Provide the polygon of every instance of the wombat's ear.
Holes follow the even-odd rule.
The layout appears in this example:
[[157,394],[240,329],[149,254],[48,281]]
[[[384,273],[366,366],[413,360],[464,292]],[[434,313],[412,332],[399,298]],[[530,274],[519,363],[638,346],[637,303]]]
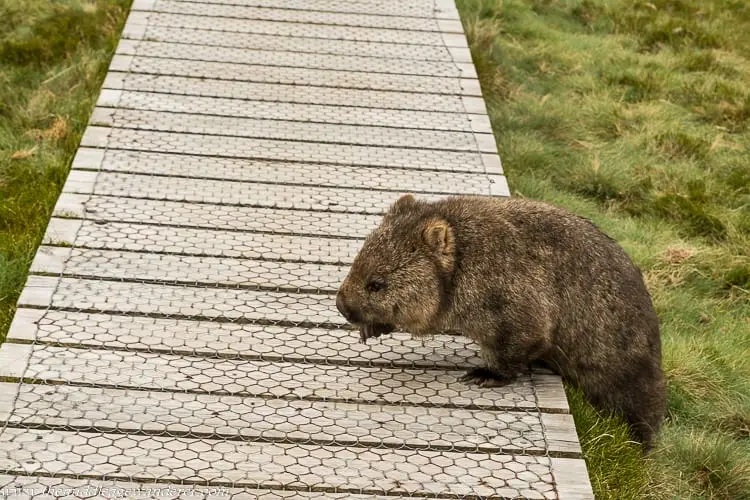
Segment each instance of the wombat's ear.
[[452,267],[454,251],[454,238],[453,231],[448,222],[443,219],[432,219],[426,223],[422,234],[424,241],[429,248],[433,250],[440,260],[444,267],[448,268]]
[[418,203],[416,199],[411,193],[403,195],[395,202],[391,208],[391,212],[396,213],[414,206]]

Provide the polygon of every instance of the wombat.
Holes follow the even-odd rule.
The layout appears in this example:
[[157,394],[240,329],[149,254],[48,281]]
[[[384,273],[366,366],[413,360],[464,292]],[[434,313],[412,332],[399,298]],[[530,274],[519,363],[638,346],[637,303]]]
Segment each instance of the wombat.
[[630,425],[631,435],[648,450],[665,414],[666,392],[662,369],[659,323],[641,273],[622,248],[588,220],[548,204],[520,199],[506,199],[478,196],[454,196],[430,203],[405,194],[392,205],[377,229],[367,236],[336,296],[337,308],[347,321],[360,327],[362,341],[399,329],[417,336],[454,331],[477,342],[486,367],[469,370],[461,380],[487,387],[505,385],[534,362],[541,362],[580,388],[595,407],[620,413]]

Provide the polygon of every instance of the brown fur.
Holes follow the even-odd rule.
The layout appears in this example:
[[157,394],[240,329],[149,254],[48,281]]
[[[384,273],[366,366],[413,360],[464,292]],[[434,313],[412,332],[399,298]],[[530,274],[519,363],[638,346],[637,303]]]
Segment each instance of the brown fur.
[[620,246],[585,219],[550,205],[526,200],[479,197],[453,197],[427,204],[407,194],[393,205],[378,228],[369,235],[338,292],[336,305],[348,320],[363,327],[363,339],[398,328],[419,336],[456,330],[477,342],[488,367],[471,371],[463,379],[489,386],[506,384],[534,360],[556,369],[563,377],[581,387],[594,406],[621,413],[631,426],[633,437],[649,448],[665,412],[665,383],[661,365],[661,350],[658,319],[640,272]]

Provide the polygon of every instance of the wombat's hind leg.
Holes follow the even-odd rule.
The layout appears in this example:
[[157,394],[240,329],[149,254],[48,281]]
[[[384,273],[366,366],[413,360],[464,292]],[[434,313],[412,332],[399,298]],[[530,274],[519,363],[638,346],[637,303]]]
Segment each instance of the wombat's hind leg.
[[485,367],[478,367],[467,371],[465,375],[459,378],[459,382],[470,383],[474,383],[481,387],[500,387],[508,384],[513,380],[511,378]]
[[661,371],[659,364],[645,362],[635,363],[617,377],[611,377],[602,381],[603,377],[598,377],[599,381],[595,383],[585,377],[578,381],[591,403],[596,407],[605,411],[613,411],[621,415],[627,423],[633,440],[641,443],[644,453],[650,450],[667,411],[666,381]]
[[655,431],[648,423],[641,421],[628,421],[630,428],[630,434],[635,441],[641,443],[642,448],[642,452],[645,456],[652,449]]
[[656,380],[649,385],[642,387],[637,399],[629,400],[623,409],[624,416],[630,428],[630,433],[634,440],[640,442],[644,453],[651,450],[657,433],[666,414],[666,388],[663,380],[656,375]]

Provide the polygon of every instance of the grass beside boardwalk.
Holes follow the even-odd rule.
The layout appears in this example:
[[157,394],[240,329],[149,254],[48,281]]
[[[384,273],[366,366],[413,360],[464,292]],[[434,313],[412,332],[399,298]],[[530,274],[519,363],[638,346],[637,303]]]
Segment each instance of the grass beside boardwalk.
[[504,164],[514,194],[556,203],[590,218],[620,242],[643,269],[661,319],[665,369],[669,380],[669,416],[654,454],[643,460],[619,422],[596,414],[574,390],[569,394],[597,498],[626,499],[706,498],[740,500],[750,498],[750,5],[742,0],[458,0],[459,7],[470,40]]
[[1,0],[0,5],[0,130],[0,342],[5,337],[18,295],[25,281],[28,267],[42,236],[55,202],[61,190],[74,154],[94,104],[128,10],[130,0],[60,1],[38,0]]

